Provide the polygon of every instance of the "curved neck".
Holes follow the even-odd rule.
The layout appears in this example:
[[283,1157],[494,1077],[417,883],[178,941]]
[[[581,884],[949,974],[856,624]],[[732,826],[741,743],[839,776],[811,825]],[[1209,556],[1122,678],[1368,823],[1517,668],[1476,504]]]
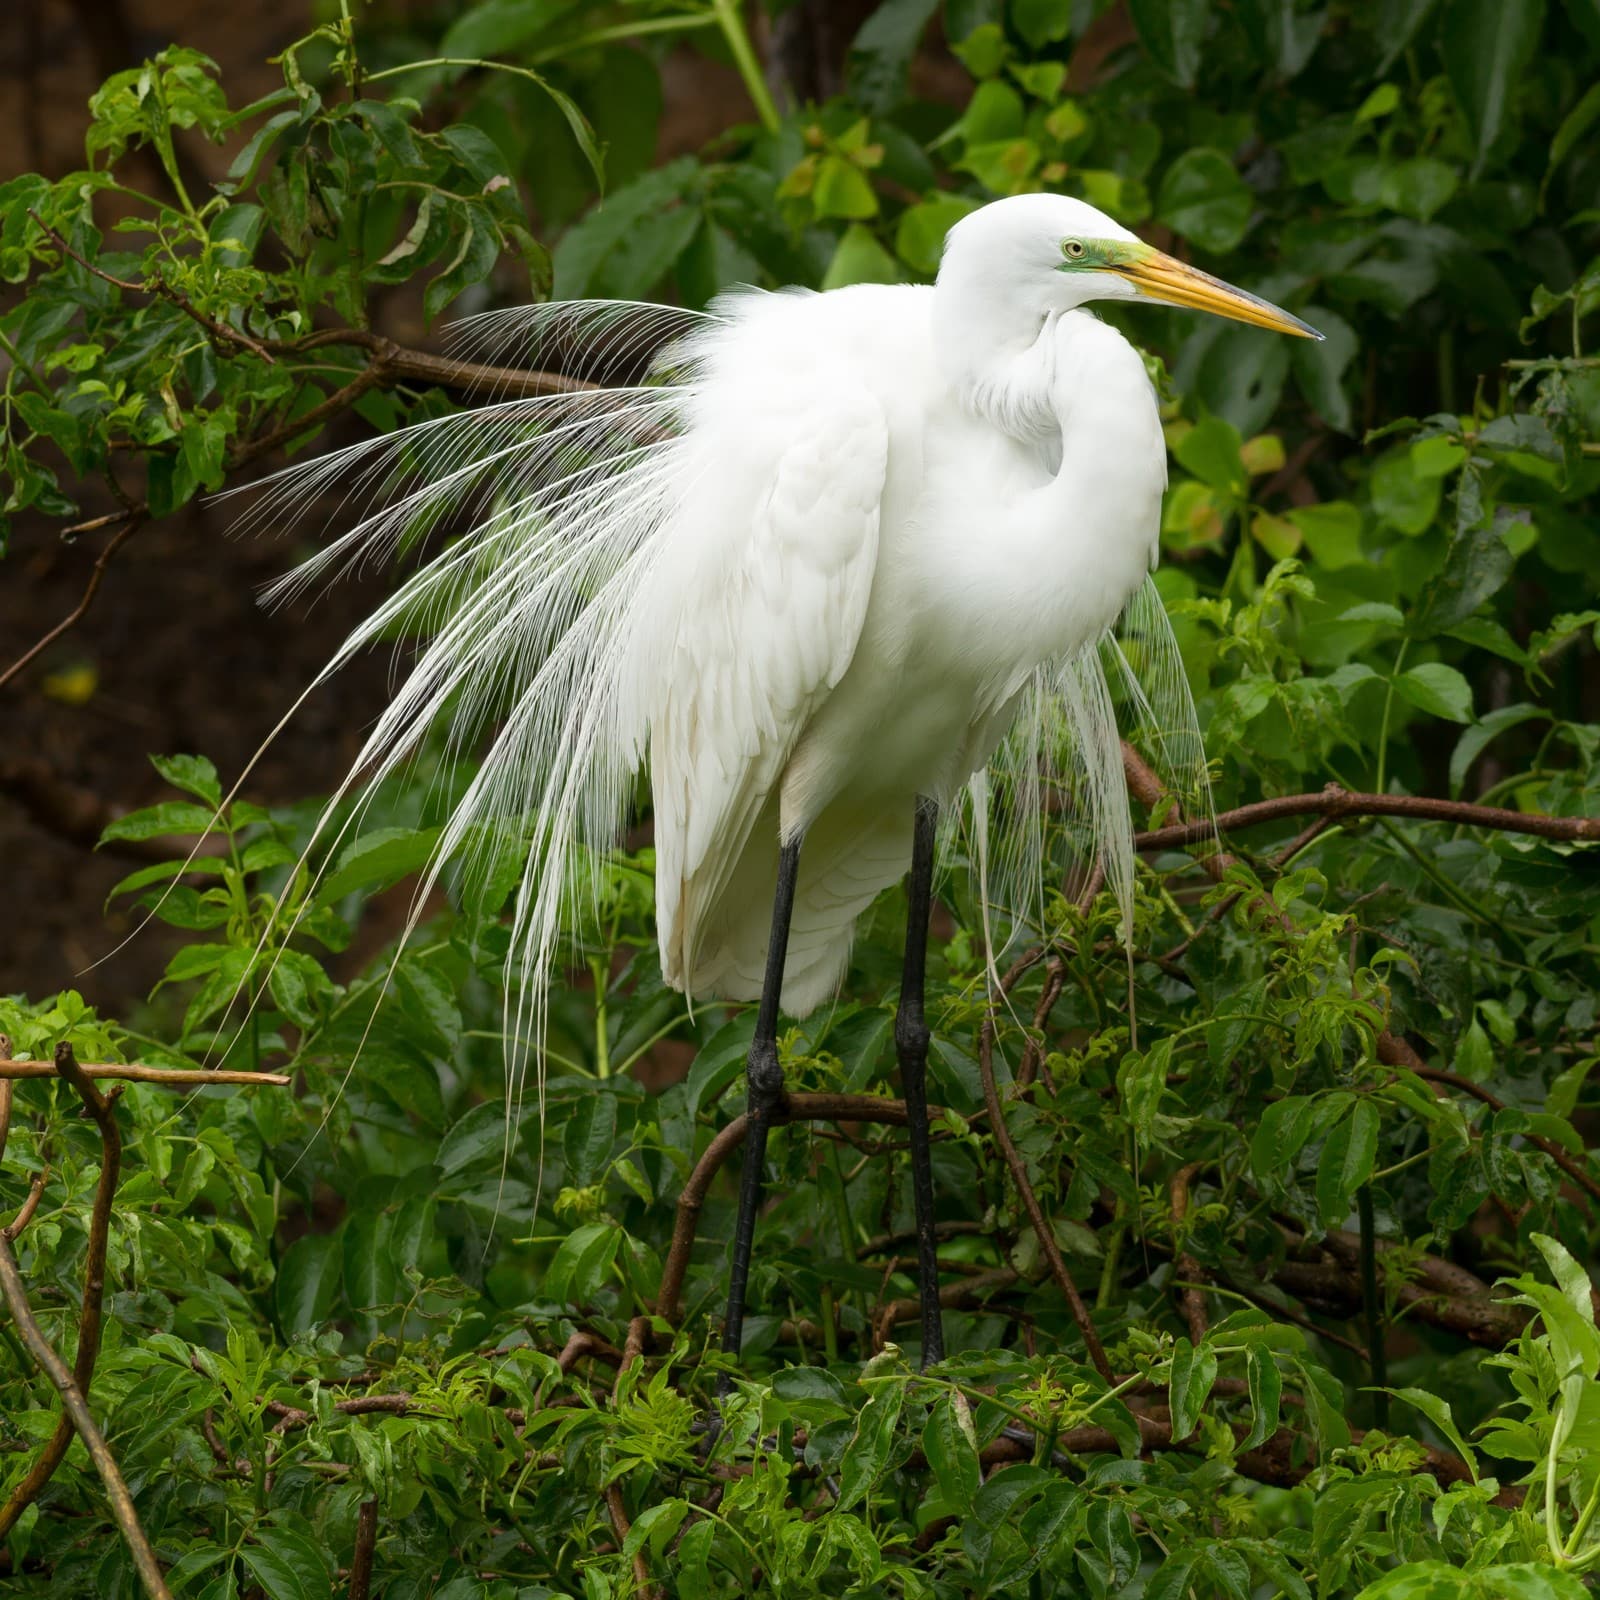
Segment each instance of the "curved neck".
[[1054,319],[1022,285],[996,281],[991,270],[981,278],[968,270],[960,256],[947,256],[940,270],[933,295],[933,337],[935,358],[941,373],[964,407],[1014,437],[1027,438],[1054,430],[1049,401],[1053,372],[1053,341],[1046,336]]

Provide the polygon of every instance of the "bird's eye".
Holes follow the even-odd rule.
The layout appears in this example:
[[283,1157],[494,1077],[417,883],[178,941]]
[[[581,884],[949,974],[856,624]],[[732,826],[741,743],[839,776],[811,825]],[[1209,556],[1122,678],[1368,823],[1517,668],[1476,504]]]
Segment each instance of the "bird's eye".
[[1081,259],[1085,254],[1085,246],[1081,240],[1072,239],[1064,242],[1062,247],[1064,255],[1069,259],[1076,260]]

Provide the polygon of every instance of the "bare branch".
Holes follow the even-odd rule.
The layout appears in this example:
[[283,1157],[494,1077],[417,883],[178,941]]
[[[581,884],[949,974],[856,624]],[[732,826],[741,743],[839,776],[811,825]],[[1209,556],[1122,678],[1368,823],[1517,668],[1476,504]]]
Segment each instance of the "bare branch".
[[361,1503],[358,1512],[355,1545],[349,1576],[348,1600],[368,1600],[377,1532],[377,1500],[368,1498]]
[[[215,1084],[285,1086],[292,1084],[292,1077],[283,1074],[229,1069],[189,1069],[163,1068],[140,1064],[99,1064],[79,1065],[74,1062],[76,1069],[87,1080],[117,1080],[171,1087],[207,1086]],[[13,1061],[0,1057],[0,1082],[55,1077],[58,1070],[47,1062]]]
[[1217,815],[1214,828],[1210,820],[1188,821],[1135,835],[1136,849],[1145,850],[1174,847],[1209,839],[1216,832],[1227,832],[1289,817],[1316,815],[1331,818],[1388,816],[1438,822],[1532,835],[1559,842],[1600,841],[1600,818],[1558,817],[1427,797],[1357,793],[1332,785],[1318,793],[1278,797],[1249,804]]
[[75,627],[89,611],[99,590],[111,558],[147,520],[147,514],[142,507],[125,514],[122,524],[105,546],[95,561],[83,594],[73,610],[0,674],[0,687],[11,681],[54,642]]

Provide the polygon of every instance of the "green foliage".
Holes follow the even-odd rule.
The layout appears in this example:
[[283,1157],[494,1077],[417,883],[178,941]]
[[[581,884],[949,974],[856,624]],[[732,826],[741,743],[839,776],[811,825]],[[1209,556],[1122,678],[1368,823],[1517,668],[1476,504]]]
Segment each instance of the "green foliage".
[[[1150,853],[1140,871],[1130,979],[1111,903],[1049,895],[1039,922],[1001,933],[1047,952],[996,1014],[995,1068],[1008,1130],[1109,1352],[1112,1381],[1095,1372],[984,1121],[978,1031],[989,1010],[977,911],[955,873],[929,968],[949,1361],[916,1372],[904,1149],[867,1125],[777,1130],[740,1367],[713,1354],[735,1191],[725,1171],[708,1190],[674,1322],[654,1316],[684,1182],[737,1107],[752,1019],[732,1007],[684,1008],[657,968],[648,850],[594,864],[594,913],[567,929],[540,1094],[503,1094],[510,850],[446,882],[409,939],[360,938],[368,899],[413,885],[471,768],[430,750],[424,784],[384,791],[328,856],[304,857],[318,800],[272,812],[231,795],[201,757],[156,761],[179,797],[115,822],[110,840],[185,840],[116,894],[191,936],[129,1027],[101,1020],[77,994],[0,1003],[16,1056],[281,1070],[292,1086],[128,1087],[116,1107],[127,1153],[110,1240],[105,1341],[90,1393],[176,1594],[226,1600],[343,1594],[364,1503],[379,1508],[373,1594],[455,1600],[679,1594],[1573,1599],[1600,1566],[1600,1336],[1594,1324],[1596,919],[1592,850],[1494,830],[1348,816],[1313,833],[1292,817],[1230,839],[1229,863]],[[841,98],[776,114],[736,11],[492,0],[356,46],[346,17],[286,53],[284,90],[235,113],[206,61],[178,47],[95,96],[84,172],[0,189],[0,271],[25,292],[3,319],[6,512],[74,518],[81,485],[139,467],[130,513],[160,515],[353,406],[375,428],[427,413],[439,397],[361,364],[376,294],[405,291],[428,313],[532,292],[707,300],[733,282],[926,281],[950,223],[987,198],[1044,186],[1075,193],[1300,313],[1329,335],[1318,347],[1152,307],[1126,315],[1160,377],[1172,466],[1159,577],[1204,721],[1219,809],[1324,787],[1453,795],[1554,816],[1600,815],[1598,367],[1596,26],[1585,4],[949,1],[939,23],[973,82],[964,105],[914,99],[911,60],[938,7],[888,0],[856,35]],[[99,1145],[64,1084],[19,1083],[0,1184],[7,1216],[42,1174],[41,1205],[16,1246],[44,1332],[71,1358]],[[891,897],[866,921],[841,1000],[782,1041],[793,1088],[893,1095],[892,1002],[904,913]],[[131,1596],[136,1579],[78,1446],[4,1544],[18,1594]],[[686,35],[740,67],[759,121],[653,169],[661,51]],[[0,1323],[0,1489],[20,1480],[56,1405]],[[1364,1189],[1376,1214],[1391,1418],[1378,1427],[1354,1217]],[[191,194],[180,151],[197,137],[237,146],[227,184]],[[148,148],[167,186],[137,190],[125,156]]]

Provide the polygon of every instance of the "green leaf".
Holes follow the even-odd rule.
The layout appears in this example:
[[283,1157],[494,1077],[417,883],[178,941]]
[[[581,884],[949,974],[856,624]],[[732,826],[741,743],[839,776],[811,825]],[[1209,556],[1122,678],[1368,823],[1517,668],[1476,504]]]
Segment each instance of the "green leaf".
[[428,283],[423,300],[424,315],[429,324],[465,289],[484,280],[493,268],[499,253],[499,238],[491,220],[478,205],[455,207],[454,225],[459,229],[459,243],[456,253],[440,272]]
[[171,786],[195,796],[214,809],[221,804],[221,790],[215,766],[210,760],[203,757],[187,755],[160,756],[150,755],[151,764]]
[[1246,1381],[1252,1412],[1252,1423],[1249,1432],[1240,1442],[1240,1450],[1254,1449],[1276,1433],[1279,1424],[1282,1387],[1282,1376],[1275,1353],[1259,1344],[1252,1344],[1246,1355]]
[[1186,1546],[1172,1549],[1160,1567],[1147,1582],[1143,1591],[1143,1600],[1188,1600],[1192,1593],[1195,1574],[1202,1560],[1202,1551],[1196,1547]]
[[1474,1454],[1455,1424],[1449,1403],[1439,1396],[1415,1386],[1388,1390],[1394,1397],[1416,1408],[1436,1426],[1467,1465],[1474,1483],[1478,1482],[1479,1476]]
[[1331,501],[1288,511],[1288,517],[1300,529],[1305,545],[1321,566],[1333,570],[1361,563],[1365,559],[1362,544],[1362,520],[1359,508],[1347,501]]
[[1418,709],[1448,720],[1462,723],[1471,722],[1473,713],[1471,688],[1464,676],[1456,669],[1441,663],[1430,663],[1408,670],[1392,680],[1399,696]]
[[1199,67],[1211,13],[1211,0],[1129,0],[1128,11],[1145,49],[1161,69],[1185,88],[1193,86]]
[[1510,576],[1515,559],[1504,538],[1499,518],[1487,518],[1456,527],[1442,567],[1423,589],[1409,622],[1409,631],[1414,638],[1430,638],[1462,622],[1502,588]]
[[434,1160],[441,1173],[448,1176],[490,1162],[498,1166],[507,1147],[508,1115],[505,1103],[498,1101],[473,1106],[446,1132]]
[[1318,1102],[1311,1096],[1289,1096],[1268,1105],[1262,1113],[1250,1145],[1252,1169],[1259,1178],[1271,1178],[1290,1169],[1310,1134]]
[[314,897],[317,904],[333,904],[358,889],[376,892],[426,868],[432,861],[439,838],[439,829],[418,830],[391,827],[375,830],[354,841],[341,853],[336,867],[321,878]]
[[279,1265],[274,1290],[274,1302],[280,1327],[290,1336],[307,1332],[326,1320],[331,1314],[342,1271],[342,1249],[338,1234],[306,1234],[290,1245]]
[[1217,1376],[1217,1357],[1208,1342],[1197,1348],[1181,1336],[1175,1344],[1171,1361],[1169,1390],[1173,1441],[1188,1437],[1194,1429]]
[[897,1382],[882,1382],[874,1385],[872,1395],[858,1416],[854,1432],[841,1461],[839,1478],[840,1488],[834,1510],[843,1512],[866,1497],[885,1469],[894,1443],[894,1430],[904,1401],[905,1385]]
[[1143,1055],[1128,1054],[1120,1065],[1117,1074],[1117,1085],[1123,1112],[1132,1126],[1141,1148],[1149,1148],[1169,1069],[1173,1040],[1169,1037],[1160,1040]]
[[644,1548],[647,1541],[658,1555],[674,1535],[690,1509],[687,1500],[674,1498],[650,1506],[635,1518],[623,1543],[623,1556],[631,1558]]
[[1531,1563],[1486,1567],[1469,1572],[1442,1561],[1421,1561],[1394,1568],[1361,1590],[1354,1600],[1587,1600],[1589,1592],[1579,1578],[1546,1565]]
[[241,1545],[240,1553],[251,1574],[270,1600],[327,1600],[332,1594],[334,1573],[327,1552],[304,1535],[286,1528],[270,1528],[258,1523],[254,1531],[259,1543]]
[[829,155],[823,157],[818,166],[811,196],[817,216],[846,219],[863,219],[876,215],[878,208],[878,200],[866,175],[859,167],[842,157]]
[[935,1400],[923,1432],[924,1452],[946,1502],[953,1507],[962,1508],[970,1505],[980,1486],[981,1473],[971,1415],[964,1415],[965,1401],[956,1394],[946,1393]]
[[617,1121],[617,1101],[613,1094],[597,1091],[581,1097],[574,1107],[563,1133],[563,1149],[570,1183],[576,1186],[590,1185],[603,1175],[615,1140]]
[[624,1237],[621,1230],[611,1223],[592,1223],[577,1228],[563,1240],[552,1261],[542,1286],[542,1296],[555,1303],[581,1307],[591,1302],[606,1279]]
[[1208,251],[1221,254],[1233,249],[1244,236],[1254,205],[1254,197],[1226,155],[1220,151],[1199,146],[1186,151],[1169,167],[1162,181],[1157,202],[1157,217],[1174,231]]
[[139,841],[168,836],[187,837],[203,835],[211,830],[216,821],[214,808],[185,802],[165,802],[155,806],[128,813],[109,824],[100,834],[100,844],[115,840]]
[[1174,455],[1185,468],[1208,485],[1231,495],[1241,497],[1247,493],[1249,481],[1242,455],[1242,443],[1239,430],[1221,417],[1207,416],[1180,436],[1172,447]]
[[1545,0],[1451,0],[1438,35],[1447,73],[1475,137],[1476,155],[1472,175],[1478,174],[1504,127],[1518,86],[1535,50],[1543,25]]
[[937,7],[937,0],[890,0],[872,10],[849,47],[846,70],[849,96],[865,109],[878,115],[894,109],[905,97],[907,75],[923,33]]
[[1355,1100],[1348,1115],[1335,1126],[1325,1144],[1316,1177],[1316,1191],[1319,1213],[1325,1226],[1332,1227],[1342,1224],[1349,1214],[1356,1189],[1369,1180],[1374,1165],[1380,1122],[1378,1110],[1370,1098],[1360,1097]]
[[439,54],[445,57],[481,58],[512,54],[531,44],[580,4],[582,0],[483,0],[464,11],[446,31],[440,45]]
[[881,246],[871,230],[859,223],[853,223],[844,231],[822,281],[821,288],[829,290],[859,283],[894,283],[902,281],[902,272],[892,256]]
[[975,208],[975,202],[960,195],[938,195],[905,208],[896,224],[895,247],[900,257],[919,274],[931,277],[937,272],[946,237],[951,227]]
[[1548,721],[1551,713],[1538,706],[1524,702],[1487,712],[1479,721],[1465,729],[1458,740],[1450,759],[1449,780],[1452,794],[1459,795],[1472,764],[1491,741],[1501,733],[1532,720]]

